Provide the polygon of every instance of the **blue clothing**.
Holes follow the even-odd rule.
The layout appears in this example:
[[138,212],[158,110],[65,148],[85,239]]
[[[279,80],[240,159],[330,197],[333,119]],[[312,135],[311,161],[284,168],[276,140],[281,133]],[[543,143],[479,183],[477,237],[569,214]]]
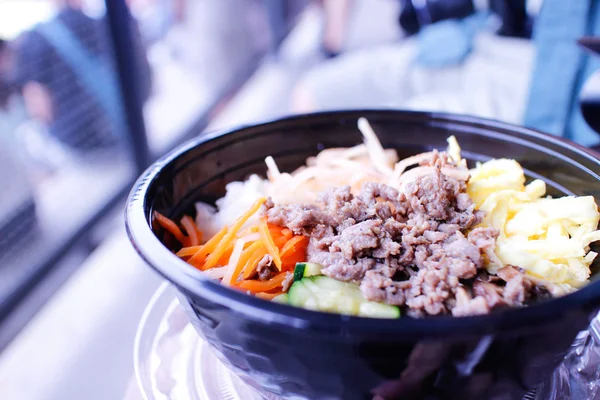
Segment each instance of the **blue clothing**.
[[[96,20],[87,16],[79,10],[65,7],[54,19],[24,34],[19,40],[17,47],[13,83],[18,88],[31,81],[39,83],[49,90],[52,102],[52,120],[48,128],[51,134],[72,149],[84,152],[101,148],[113,147],[119,144],[120,134],[124,129],[120,107],[120,89],[113,80],[111,90],[97,86],[106,84],[103,75],[95,78],[99,71],[109,72],[114,67],[112,51],[105,20]],[[136,23],[132,32],[137,65],[141,103],[148,98],[151,86],[151,74]],[[102,69],[89,67],[90,62],[102,64]],[[56,44],[62,38],[62,47]],[[73,66],[74,61],[78,63],[78,67]]]
[[[15,85],[20,86],[30,81],[40,83],[48,89],[51,95],[53,120],[48,128],[51,134],[71,148],[86,151],[94,148],[112,146],[115,142],[111,121],[98,102],[87,90],[84,84],[79,81],[76,73],[46,39],[43,35],[34,28],[20,39],[16,54],[15,76]],[[99,21],[88,17],[78,10],[67,8],[54,17],[70,30],[88,52],[98,59],[108,61],[110,52],[103,28]]]
[[[532,40],[536,49],[536,60],[531,80],[530,92],[524,120],[524,125],[558,136],[567,138],[587,146],[592,146],[600,143],[600,136],[587,125],[580,111],[579,96],[582,88],[587,79],[600,68],[600,57],[589,55],[578,45],[577,40],[584,36],[600,36],[600,0],[545,0],[542,8],[535,22]],[[475,34],[485,26],[485,12],[459,20],[446,20],[424,27],[419,34],[418,40],[419,46],[415,62],[422,66],[435,68],[458,64],[464,60],[471,50]]]
[[579,0],[575,1],[553,0],[545,0],[541,11],[534,28],[534,40],[537,52],[536,64],[533,72],[529,99],[524,122],[525,125],[558,136],[567,138],[587,146],[596,145],[600,140],[600,136],[587,125],[581,113],[578,99],[582,87],[588,77],[600,67],[600,60],[588,54],[577,44],[577,40],[583,36],[600,34],[600,16],[597,0]]
[[478,13],[460,20],[451,19],[438,22],[427,26],[422,29],[418,36],[418,41],[419,45],[415,61],[421,66],[433,68],[457,64],[463,61],[471,50],[473,40],[477,32],[483,28],[489,15],[488,13]]

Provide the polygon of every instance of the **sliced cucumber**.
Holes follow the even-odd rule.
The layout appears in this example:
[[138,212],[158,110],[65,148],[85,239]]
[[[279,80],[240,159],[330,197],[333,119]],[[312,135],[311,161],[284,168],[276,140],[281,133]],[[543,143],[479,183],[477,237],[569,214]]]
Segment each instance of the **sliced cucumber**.
[[322,266],[319,264],[307,262],[300,262],[296,264],[294,271],[294,281],[298,281],[305,277],[308,277],[317,275],[321,275]]
[[289,297],[287,293],[283,293],[273,298],[272,301],[275,302],[285,304],[289,304]]
[[398,307],[375,302],[368,301],[363,297],[357,284],[341,282],[325,276],[314,276],[304,278],[293,283],[288,293],[289,305],[318,311],[376,318],[400,318],[400,311]]
[[368,317],[377,318],[400,318],[400,311],[398,307],[376,302],[370,302],[368,301],[361,304],[360,309],[359,315]]

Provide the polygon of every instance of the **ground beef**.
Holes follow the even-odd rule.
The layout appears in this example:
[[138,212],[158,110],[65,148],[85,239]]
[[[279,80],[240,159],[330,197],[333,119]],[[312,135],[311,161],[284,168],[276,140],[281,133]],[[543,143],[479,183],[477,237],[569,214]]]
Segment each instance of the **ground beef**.
[[265,255],[258,263],[256,271],[258,275],[258,279],[264,281],[268,280],[274,275],[273,266],[273,258],[269,255]]
[[472,298],[462,286],[455,291],[455,304],[451,311],[453,316],[464,316],[484,314],[489,313],[492,307],[484,296],[477,296]]
[[505,305],[506,303],[503,297],[503,291],[501,286],[493,283],[479,279],[474,282],[473,287],[473,297],[480,297],[485,299],[490,308],[496,308],[494,307]]
[[460,316],[486,313],[493,309],[508,307],[517,307],[525,305],[529,302],[550,297],[548,291],[540,284],[533,281],[522,269],[511,266],[507,266],[498,271],[497,276],[488,274],[484,271],[481,271],[473,283],[471,293],[464,289],[460,297],[456,296],[457,301],[455,306],[452,310],[452,314],[456,316]]
[[497,272],[497,275],[506,282],[503,294],[504,299],[510,304],[517,305],[521,305],[535,295],[535,291],[533,290],[536,285],[531,279],[529,279],[522,269],[511,266],[508,266],[501,269]]
[[[320,225],[329,225],[335,222],[326,213],[320,210],[317,206],[309,205],[283,205],[269,209],[269,222],[276,225],[282,226],[286,226],[296,234],[310,234],[311,230]],[[267,203],[266,206],[271,205]]]
[[377,269],[370,270],[365,273],[365,277],[361,284],[361,290],[365,291],[370,293],[370,298],[372,301],[385,302],[394,305],[405,305],[405,297],[404,290],[407,286],[405,281],[394,281],[392,278],[396,270],[385,266],[386,272],[384,273]]
[[315,205],[274,205],[268,201],[263,211],[270,223],[287,227],[297,234],[303,234],[310,237],[307,253],[308,260],[323,265],[323,274],[337,280],[357,283],[366,299],[401,306],[408,315],[417,316],[450,314],[457,315],[468,315],[485,313],[496,307],[522,304],[527,301],[534,286],[520,271],[506,270],[495,283],[485,274],[484,264],[495,256],[494,249],[498,232],[492,228],[474,228],[485,216],[475,206],[466,192],[466,181],[442,173],[442,168],[466,169],[451,161],[445,153],[434,152],[425,164],[433,167],[432,172],[417,177],[403,186],[402,192],[382,183],[366,183],[357,195],[352,194],[349,187],[335,188],[324,193]]
[[475,229],[469,233],[469,241],[474,245],[483,251],[485,257],[487,257],[488,261],[494,261],[498,265],[502,264],[495,253],[496,239],[499,233],[494,228],[484,227],[475,228]]

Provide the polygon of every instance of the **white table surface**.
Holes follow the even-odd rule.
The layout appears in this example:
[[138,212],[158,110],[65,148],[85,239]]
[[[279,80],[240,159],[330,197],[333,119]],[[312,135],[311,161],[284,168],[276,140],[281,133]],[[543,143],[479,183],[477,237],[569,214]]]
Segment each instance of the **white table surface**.
[[126,391],[133,373],[132,354],[135,332],[143,310],[160,281],[159,277],[144,264],[132,248],[122,228],[112,234],[85,262],[69,281],[40,311],[30,323],[2,354],[0,361],[0,399],[48,400],[83,399],[92,400],[121,399]]

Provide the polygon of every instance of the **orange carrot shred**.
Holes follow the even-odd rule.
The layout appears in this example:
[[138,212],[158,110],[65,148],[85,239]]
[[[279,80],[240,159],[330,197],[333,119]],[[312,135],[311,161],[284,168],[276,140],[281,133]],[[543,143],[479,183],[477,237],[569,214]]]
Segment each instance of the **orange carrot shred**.
[[237,264],[232,275],[230,283],[234,283],[242,272],[246,264],[252,257],[263,245],[261,241],[255,241],[247,248],[243,251]]
[[187,239],[175,222],[161,214],[157,211],[154,212],[154,217],[161,227],[171,233],[183,246],[187,246]]
[[275,238],[283,236],[283,231],[285,228],[280,227],[276,225],[268,224],[267,224],[269,232],[270,232],[272,237]]
[[181,220],[181,224],[185,229],[189,239],[189,246],[196,246],[200,244],[200,239],[198,236],[199,231],[193,219],[189,216],[184,216]]
[[259,251],[259,250],[263,245],[263,243],[259,240],[252,242],[243,252],[240,258],[239,263],[243,266],[252,256],[255,252]]
[[204,270],[203,263],[207,255],[212,252],[227,233],[229,229],[225,226],[206,243],[200,249],[194,256],[188,260],[188,264],[189,263]]
[[308,242],[308,238],[300,235],[301,236],[296,236],[288,241],[283,247],[281,252],[282,266],[282,270],[290,270],[294,268],[297,262],[301,262],[306,261],[306,249]]
[[290,239],[283,247],[281,251],[281,256],[284,257],[290,252],[293,252],[297,245],[298,246],[302,246],[302,245],[306,246],[306,242],[308,241],[307,237],[303,236],[304,235],[299,235]]
[[266,200],[265,198],[261,198],[254,203],[250,209],[240,216],[228,230],[224,236],[207,258],[202,269],[209,269],[217,265],[218,261],[226,249],[235,239],[236,235],[249,218],[258,211],[258,210]]
[[286,237],[288,240],[292,238],[293,234],[291,230],[287,228],[284,228],[281,233],[282,233],[282,235]]
[[251,226],[238,233],[238,237],[242,237],[252,233],[257,233],[258,231],[258,226],[254,226]]
[[219,265],[223,265],[223,266],[228,264],[228,261],[232,254],[234,249],[234,246],[235,242],[234,242],[227,248],[217,263]]
[[282,236],[274,240],[275,245],[281,250],[286,243],[288,242],[288,238],[284,237],[286,236]]
[[201,246],[192,246],[188,247],[184,247],[175,254],[179,257],[193,256],[195,254],[203,247]]
[[306,253],[303,248],[302,250],[296,251],[295,253],[291,254],[282,259],[282,269],[285,271],[289,270],[293,270],[297,262],[305,262],[306,260]]
[[267,249],[261,241],[259,246],[253,253],[243,266],[242,270],[242,279],[248,279],[254,272],[260,260],[267,254]]
[[240,282],[237,286],[243,289],[248,290],[252,292],[265,292],[276,288],[280,286],[285,279],[289,272],[282,272],[269,280],[265,281],[255,280],[247,280]]
[[281,259],[279,254],[279,250],[275,244],[269,230],[266,219],[260,219],[259,228],[259,232],[262,240],[267,249],[268,253],[270,254],[273,259],[273,261],[277,268],[281,271]]

